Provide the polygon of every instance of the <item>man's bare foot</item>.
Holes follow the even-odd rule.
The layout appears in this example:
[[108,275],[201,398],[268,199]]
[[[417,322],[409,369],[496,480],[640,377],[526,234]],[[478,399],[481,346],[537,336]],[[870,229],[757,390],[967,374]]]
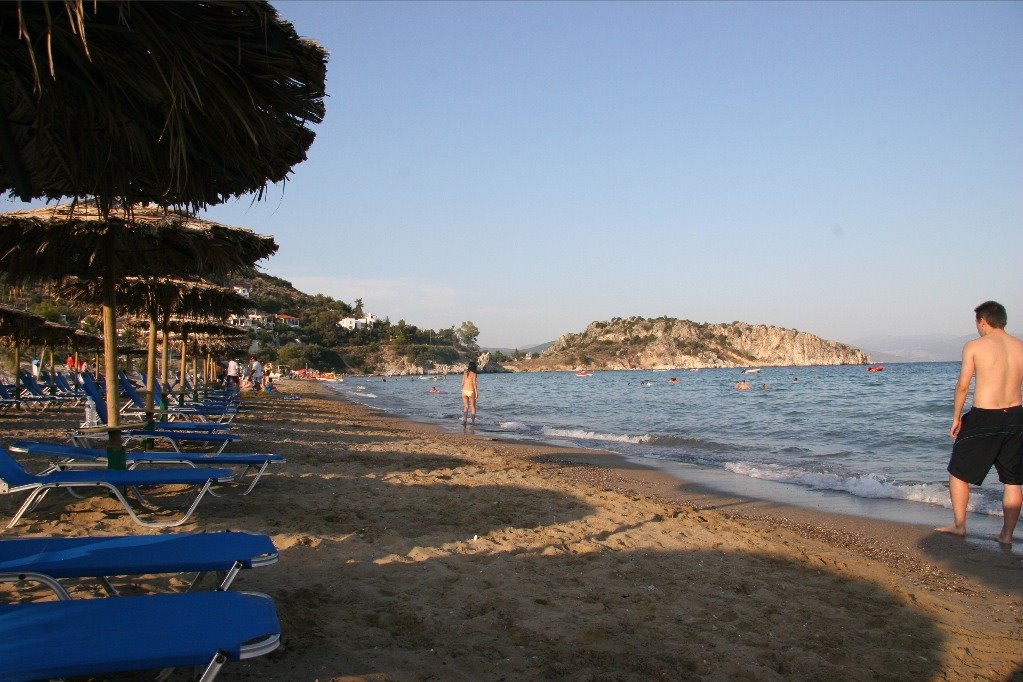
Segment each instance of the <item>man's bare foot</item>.
[[937,532],[953,535],[960,537],[965,537],[966,533],[965,526],[961,527],[953,524],[948,526],[933,529]]
[[1009,534],[1007,537],[1004,533],[997,535],[996,537],[999,544],[1007,547],[1012,546],[1013,542],[1013,535]]

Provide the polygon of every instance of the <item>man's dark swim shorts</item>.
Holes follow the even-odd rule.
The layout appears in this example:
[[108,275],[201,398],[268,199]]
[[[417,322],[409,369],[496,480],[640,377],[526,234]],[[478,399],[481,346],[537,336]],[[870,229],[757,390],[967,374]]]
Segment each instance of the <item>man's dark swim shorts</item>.
[[993,464],[997,471],[999,479],[1003,484],[1018,485],[1023,484],[1023,405],[1002,409],[988,409],[972,408],[963,416],[960,431],[954,445],[947,471],[957,478],[975,485],[981,485]]

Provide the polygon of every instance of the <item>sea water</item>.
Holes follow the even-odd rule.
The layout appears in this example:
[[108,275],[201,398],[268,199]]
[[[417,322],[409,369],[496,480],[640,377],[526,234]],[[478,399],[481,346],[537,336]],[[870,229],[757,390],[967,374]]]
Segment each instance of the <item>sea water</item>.
[[[479,412],[475,432],[484,436],[526,439],[608,450],[678,473],[682,478],[730,492],[851,513],[930,523],[950,521],[946,468],[952,441],[948,435],[959,362],[887,364],[882,372],[869,373],[864,366],[810,367],[766,367],[751,375],[735,369],[648,371],[600,371],[582,378],[570,372],[479,375]],[[460,377],[353,377],[330,385],[350,399],[406,417],[461,429]],[[993,470],[983,486],[974,489],[969,509],[982,517],[1001,516],[1001,487]],[[744,392],[732,388],[737,380],[746,379],[753,389]]]

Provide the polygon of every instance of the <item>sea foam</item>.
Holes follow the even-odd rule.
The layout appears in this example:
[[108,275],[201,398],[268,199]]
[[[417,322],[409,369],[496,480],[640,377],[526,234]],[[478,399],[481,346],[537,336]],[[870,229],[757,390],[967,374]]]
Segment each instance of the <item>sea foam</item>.
[[[795,484],[813,489],[845,492],[859,497],[877,499],[891,499],[925,503],[950,508],[947,485],[939,484],[895,484],[876,474],[844,476],[827,472],[814,472],[772,464],[756,464],[748,462],[726,462],[724,468],[729,471],[756,479]],[[991,515],[1001,515],[1001,507],[978,495],[972,498],[969,507],[970,511]]]

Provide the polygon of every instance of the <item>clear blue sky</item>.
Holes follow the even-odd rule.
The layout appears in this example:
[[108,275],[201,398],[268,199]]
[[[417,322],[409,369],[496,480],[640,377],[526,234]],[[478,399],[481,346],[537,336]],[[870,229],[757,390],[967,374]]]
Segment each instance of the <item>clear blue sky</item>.
[[868,3],[528,2],[276,2],[282,15],[329,50],[327,115],[307,160],[259,205],[243,200],[208,211],[211,218],[274,235],[281,247],[264,269],[306,291],[364,303],[376,315],[436,329],[475,321],[484,346],[524,347],[614,316],[670,316],[710,322],[745,321],[794,327],[843,341],[879,334],[973,334],[972,307],[991,297],[1008,306],[1011,331],[1023,328],[1023,3]]

